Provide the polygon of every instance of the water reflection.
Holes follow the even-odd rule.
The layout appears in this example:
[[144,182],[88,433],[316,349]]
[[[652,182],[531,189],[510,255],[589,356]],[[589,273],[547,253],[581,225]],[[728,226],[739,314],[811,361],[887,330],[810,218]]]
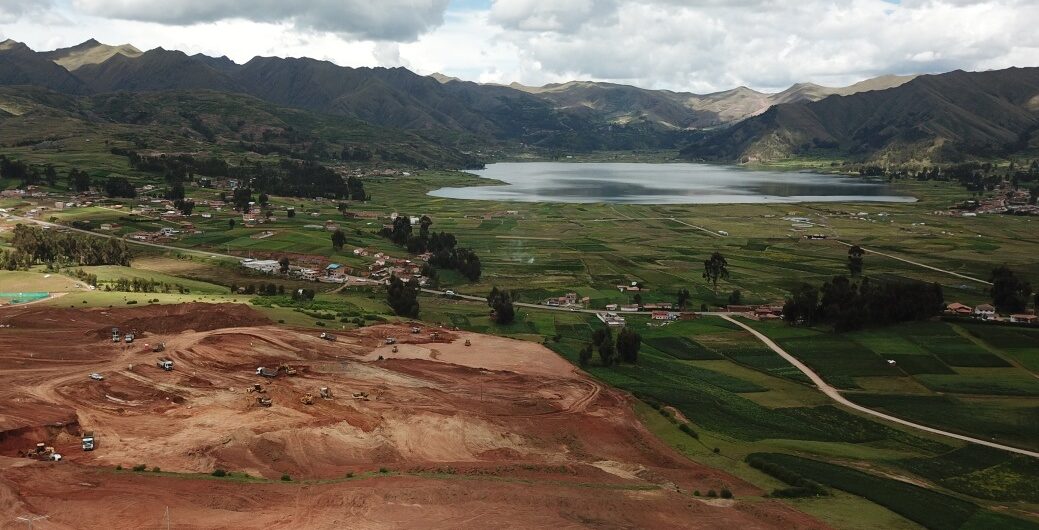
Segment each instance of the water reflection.
[[914,202],[913,197],[895,195],[887,184],[844,177],[806,172],[765,171],[703,164],[515,163],[490,164],[486,169],[472,172],[480,176],[501,181],[504,185],[438,189],[429,194],[444,198],[537,202],[590,203],[683,204],[759,203],[778,202]]

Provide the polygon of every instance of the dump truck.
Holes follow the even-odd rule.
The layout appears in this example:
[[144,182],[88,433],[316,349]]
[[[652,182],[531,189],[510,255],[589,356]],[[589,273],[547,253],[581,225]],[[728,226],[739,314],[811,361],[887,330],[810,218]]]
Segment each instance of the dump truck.
[[337,338],[334,334],[326,332],[322,332],[319,337],[324,340],[331,341],[329,342],[334,342],[338,339]]
[[165,351],[165,342],[161,342],[153,346],[152,350],[157,353]]
[[116,343],[120,342],[121,338],[121,333],[119,329],[120,328],[114,327],[112,329],[112,343]]
[[256,400],[258,405],[262,406],[263,407],[269,407],[273,404],[271,398],[267,397],[257,397]]
[[279,372],[277,370],[271,369],[264,367],[258,367],[256,370],[256,375],[261,375],[259,376],[270,378],[275,378]]
[[96,373],[90,373],[90,379],[97,381],[101,381],[105,379],[104,378],[102,374],[94,372]]
[[387,337],[385,340],[385,344],[390,345],[394,344],[397,342],[396,338],[392,337]]
[[133,333],[129,333],[125,334],[124,339],[125,343],[130,344],[128,343],[133,343],[135,336]]
[[91,451],[95,449],[97,441],[95,436],[92,431],[88,431],[83,434],[81,439],[81,443],[83,451]]
[[419,327],[412,327],[411,329],[411,333],[413,334],[417,334],[421,331]]
[[174,367],[174,362],[167,358],[161,358],[157,360],[156,365],[160,368],[165,371],[172,371]]

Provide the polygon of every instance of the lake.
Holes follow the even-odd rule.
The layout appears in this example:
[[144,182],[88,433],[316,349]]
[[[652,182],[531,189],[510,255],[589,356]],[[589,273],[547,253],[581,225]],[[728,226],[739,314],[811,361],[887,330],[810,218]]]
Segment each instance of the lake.
[[500,181],[506,184],[455,188],[442,188],[429,192],[432,196],[457,199],[534,202],[658,204],[794,203],[799,202],[916,202],[915,197],[898,195],[885,183],[855,178],[807,172],[756,170],[727,166],[687,163],[652,164],[648,163],[578,163],[530,162],[489,164],[484,170],[469,171],[481,177]]

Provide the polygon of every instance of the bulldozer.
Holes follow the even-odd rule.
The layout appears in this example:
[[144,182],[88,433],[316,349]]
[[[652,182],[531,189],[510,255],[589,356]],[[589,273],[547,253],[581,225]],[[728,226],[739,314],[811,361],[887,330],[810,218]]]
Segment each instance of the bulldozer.
[[164,342],[160,342],[153,346],[152,350],[157,353],[165,351],[165,344]]
[[312,394],[308,393],[306,394],[300,398],[300,402],[303,404],[308,405],[312,405],[314,402],[314,398]]
[[392,353],[398,353],[399,351],[398,346],[394,345],[392,349]]
[[264,407],[271,407],[272,403],[272,402],[271,398],[267,397],[258,396],[256,399],[258,405]]
[[261,384],[257,383],[255,383],[252,387],[247,389],[248,394],[249,393],[266,393],[266,391],[262,386]]
[[280,365],[278,370],[286,375],[291,376],[297,375],[297,370],[291,366],[285,365]]
[[328,387],[321,387],[319,390],[319,394],[321,398],[326,399],[332,399],[333,395],[331,389]]
[[359,400],[368,401],[369,399],[369,394],[366,392],[356,392],[352,394],[352,398]]
[[465,341],[465,345],[466,347],[470,347],[472,344],[470,339],[466,339]]

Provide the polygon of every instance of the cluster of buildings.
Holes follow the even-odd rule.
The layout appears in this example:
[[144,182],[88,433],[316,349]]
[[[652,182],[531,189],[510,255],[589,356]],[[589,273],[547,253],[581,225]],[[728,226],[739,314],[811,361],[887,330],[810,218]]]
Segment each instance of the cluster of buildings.
[[978,200],[969,200],[954,207],[953,211],[944,212],[948,215],[960,215],[964,217],[975,217],[979,214],[1003,214],[1026,215],[1039,215],[1039,205],[1030,204],[1031,196],[1030,191],[1017,189],[1007,186],[996,190],[994,196]]
[[563,296],[549,298],[543,301],[542,305],[553,307],[559,307],[581,309],[591,302],[589,297],[585,297],[579,298],[577,293],[571,292]]
[[1039,324],[1039,317],[1034,312],[1015,314],[1004,316],[998,314],[995,307],[989,304],[982,304],[972,307],[966,305],[958,302],[948,304],[945,313],[949,315],[969,317],[984,321],[1003,322],[1007,322],[1019,324]]

